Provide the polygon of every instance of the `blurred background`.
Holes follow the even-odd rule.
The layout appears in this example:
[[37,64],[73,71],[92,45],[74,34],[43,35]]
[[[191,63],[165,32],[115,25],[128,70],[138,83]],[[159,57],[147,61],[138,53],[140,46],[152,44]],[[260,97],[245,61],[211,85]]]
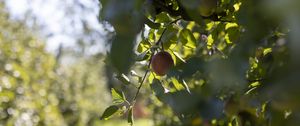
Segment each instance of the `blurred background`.
[[[107,49],[105,42],[109,37],[113,29],[108,24],[104,23],[100,24],[98,20],[99,4],[98,0],[0,0],[0,126],[33,126],[37,125],[54,126],[65,126],[70,125],[85,126],[89,125],[100,126],[110,126],[127,125],[126,121],[116,120],[101,122],[99,118],[104,109],[111,103],[110,88],[107,83],[107,75],[105,71],[111,71],[105,69],[104,62],[104,56]],[[146,121],[141,120],[142,123]]]

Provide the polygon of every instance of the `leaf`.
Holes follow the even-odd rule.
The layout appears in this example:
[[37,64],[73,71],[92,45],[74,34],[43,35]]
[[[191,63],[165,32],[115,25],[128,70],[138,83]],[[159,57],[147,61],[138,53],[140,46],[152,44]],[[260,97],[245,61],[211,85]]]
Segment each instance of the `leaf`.
[[238,40],[239,34],[239,28],[236,26],[232,27],[231,27],[226,30],[226,32],[227,32],[225,37],[227,37],[225,39],[227,43],[231,43],[237,40]]
[[265,48],[263,51],[263,55],[265,56],[270,53],[272,52],[272,48]]
[[128,114],[127,119],[128,123],[132,126],[134,123],[133,109],[133,108],[131,105],[128,111]]
[[251,87],[257,87],[261,85],[262,84],[258,81],[252,83],[248,86]]
[[152,91],[155,91],[153,92],[157,95],[161,95],[165,93],[165,90],[161,83],[158,79],[153,79],[153,81],[151,85],[150,84]]
[[214,40],[211,34],[207,37],[207,49],[211,49],[214,42]]
[[157,15],[156,16],[155,22],[158,23],[164,23],[171,22],[171,18],[169,17],[167,13],[163,12]]
[[171,77],[173,78],[171,79],[173,84],[174,84],[175,87],[178,91],[181,90],[185,89],[187,92],[191,94],[190,90],[188,86],[184,80],[181,81],[181,84],[175,77]]
[[150,28],[154,29],[158,29],[160,27],[160,23],[155,23],[150,20],[146,17],[145,20],[145,24],[147,24]]
[[124,74],[120,74],[115,77],[124,84],[129,85],[131,83],[129,78]]
[[151,42],[156,42],[155,33],[155,29],[150,29],[148,35],[148,40]]
[[130,67],[133,63],[134,55],[133,48],[134,50],[134,42],[133,44],[134,39],[133,35],[119,35],[117,34],[114,38],[111,46],[109,58],[112,65],[119,73],[127,73]]
[[100,119],[103,120],[107,120],[108,119],[113,115],[119,110],[118,106],[114,105],[113,105],[111,106],[110,106],[107,108],[106,109],[103,113]]
[[225,30],[226,30],[232,27],[238,27],[238,24],[236,23],[227,23],[225,26]]
[[178,91],[184,89],[183,85],[179,83],[177,79],[174,77],[172,77],[171,80],[173,84],[177,91],[178,89]]
[[191,48],[196,48],[196,39],[193,34],[189,29],[182,29],[180,32],[179,38],[181,42],[182,42],[184,46]]
[[186,63],[186,61],[176,52],[172,51],[172,52],[178,59],[184,63]]
[[148,79],[149,83],[152,83],[154,78],[155,78],[154,75],[155,74],[151,72],[150,76],[149,74],[147,81]]
[[176,46],[178,38],[177,37],[178,29],[176,28],[172,25],[168,27],[167,27],[165,32],[163,36],[162,35],[162,40],[165,51],[166,50],[170,48],[174,48]]
[[146,51],[147,50],[151,47],[151,45],[148,40],[144,39],[139,43],[139,44],[137,48],[137,52],[141,53]]
[[126,99],[124,94],[122,91],[122,93],[117,91],[113,88],[112,87],[111,92],[113,99],[113,103],[115,104],[119,104],[123,103]]

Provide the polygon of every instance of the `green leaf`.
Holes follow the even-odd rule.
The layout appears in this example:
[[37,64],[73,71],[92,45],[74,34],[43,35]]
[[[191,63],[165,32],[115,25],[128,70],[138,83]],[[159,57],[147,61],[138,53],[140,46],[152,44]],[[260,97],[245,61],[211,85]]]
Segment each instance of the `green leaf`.
[[[186,63],[186,61],[176,52],[172,51],[172,52],[176,57],[178,59],[184,63]],[[176,59],[176,61],[177,61],[177,60]],[[177,64],[177,63],[176,62],[176,64]]]
[[150,85],[153,92],[157,95],[161,95],[165,93],[165,90],[161,83],[158,79],[153,79],[153,81],[151,85]]
[[130,79],[124,74],[120,74],[115,77],[124,84],[128,85],[131,84]]
[[155,22],[158,23],[167,23],[172,21],[172,20],[168,15],[167,13],[163,12],[157,15],[156,16]]
[[150,20],[147,18],[145,18],[145,24],[148,24],[146,25],[153,29],[158,29],[160,27],[160,23],[155,23]]
[[148,35],[148,40],[151,42],[156,42],[155,33],[155,29],[150,29]]
[[237,40],[239,36],[239,28],[236,26],[232,27],[230,27],[225,31],[227,32],[225,38],[226,42],[229,44]]
[[211,49],[214,42],[214,40],[211,34],[207,37],[207,49]]
[[238,24],[236,23],[227,23],[225,26],[225,30],[226,30],[232,27],[238,27]]
[[146,51],[147,50],[151,47],[151,45],[149,41],[145,39],[143,39],[139,44],[137,48],[137,52],[141,53]]
[[132,126],[134,123],[133,109],[133,108],[131,105],[128,111],[128,114],[127,119],[128,123]]
[[272,48],[265,48],[263,51],[263,55],[265,56],[270,53],[272,52]]
[[189,29],[182,29],[179,36],[180,41],[182,42],[184,46],[191,48],[196,48],[196,39],[193,34]]
[[183,80],[182,79],[181,83],[174,77],[173,76],[171,80],[174,85],[174,86],[178,91],[181,90],[185,89],[187,92],[191,93],[189,88],[185,81]]
[[110,51],[110,55],[109,57],[112,65],[117,71],[121,73],[127,73],[130,67],[133,63],[134,55],[133,56],[134,52],[133,53],[134,46],[133,42],[134,40],[133,36],[129,36],[128,34],[128,37],[124,35],[119,35],[117,34],[115,38],[113,40]]
[[174,48],[176,46],[178,38],[177,36],[178,30],[179,29],[173,26],[168,26],[170,27],[167,27],[165,32],[163,36],[162,35],[162,40],[164,48],[165,50],[166,48],[166,50],[170,48]]
[[110,106],[107,108],[106,109],[103,113],[100,119],[103,120],[107,120],[108,119],[113,115],[119,110],[118,106],[114,105],[113,105],[111,106]]
[[113,88],[112,87],[111,92],[113,100],[114,105],[115,104],[119,104],[123,103],[126,99],[124,94],[122,91],[122,93],[118,91]]
[[172,77],[171,80],[173,84],[177,91],[178,89],[178,91],[184,89],[183,85],[179,83],[177,79],[174,77]]
[[257,87],[261,85],[262,84],[258,81],[252,83],[248,86],[251,87]]

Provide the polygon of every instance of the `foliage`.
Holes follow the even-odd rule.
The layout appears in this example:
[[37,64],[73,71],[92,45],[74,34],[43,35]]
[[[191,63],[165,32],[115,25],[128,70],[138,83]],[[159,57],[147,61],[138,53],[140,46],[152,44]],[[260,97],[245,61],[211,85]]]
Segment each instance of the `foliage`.
[[[220,0],[216,1],[197,0],[117,0],[100,0],[102,7],[100,11],[100,20],[109,22],[115,30],[115,35],[112,39],[110,51],[108,55],[109,64],[113,67],[116,74],[124,77],[135,83],[127,84],[132,91],[137,84],[136,94],[132,96],[132,92],[124,92],[129,102],[117,104],[121,111],[131,111],[135,106],[140,92],[150,97],[148,107],[153,110],[152,115],[155,125],[190,125],[194,126],[203,125],[237,125],[241,126],[248,125],[279,125],[298,125],[300,101],[296,99],[300,96],[298,92],[299,58],[297,58],[299,51],[298,37],[300,27],[295,24],[300,18],[295,12],[300,10],[296,0],[285,1],[281,0],[274,1],[266,0]],[[151,71],[151,56],[160,51],[169,51],[172,55],[175,65],[166,76],[159,76]],[[128,72],[133,70],[138,71],[137,78]],[[281,12],[277,15],[272,14],[277,9]],[[207,12],[203,6],[212,9]],[[216,5],[210,6],[214,1]],[[291,9],[288,5],[294,5]],[[141,72],[145,71],[142,77]]]

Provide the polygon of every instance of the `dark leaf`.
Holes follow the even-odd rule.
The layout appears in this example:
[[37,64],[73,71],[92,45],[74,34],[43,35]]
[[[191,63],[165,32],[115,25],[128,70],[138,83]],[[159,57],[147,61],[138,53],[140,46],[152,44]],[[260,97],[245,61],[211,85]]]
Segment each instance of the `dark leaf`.
[[100,119],[103,120],[107,120],[108,119],[113,115],[119,110],[118,106],[114,105],[113,105],[111,106],[110,106],[107,108],[106,109],[103,113]]
[[119,74],[121,75],[117,75],[116,78],[124,84],[129,85],[131,83],[129,78],[124,74]]
[[128,114],[127,119],[128,123],[132,126],[134,123],[133,109],[133,107],[131,106],[128,111]]
[[153,81],[151,85],[152,92],[153,90],[155,94],[158,95],[164,94],[165,90],[161,83],[158,79],[153,79]]
[[158,29],[160,26],[160,24],[159,23],[155,23],[150,20],[147,18],[145,20],[145,24],[147,24],[150,28],[154,29]]

